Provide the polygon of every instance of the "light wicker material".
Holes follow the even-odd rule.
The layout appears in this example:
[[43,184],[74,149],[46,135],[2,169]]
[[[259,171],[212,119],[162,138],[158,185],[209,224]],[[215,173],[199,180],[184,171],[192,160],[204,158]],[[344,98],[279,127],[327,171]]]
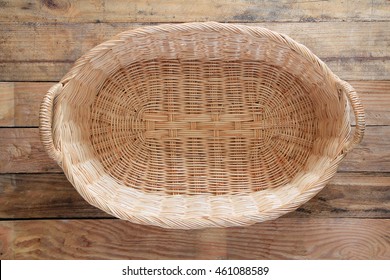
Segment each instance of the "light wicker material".
[[[250,224],[276,218],[295,209],[318,193],[335,173],[341,160],[362,139],[365,125],[363,109],[354,89],[331,72],[326,65],[306,48],[288,37],[263,28],[219,23],[190,23],[184,24],[146,27],[122,33],[85,54],[62,80],[50,89],[41,106],[40,125],[42,141],[49,154],[63,169],[67,177],[81,195],[91,204],[119,218],[138,223],[173,228],[225,227]],[[357,126],[352,136],[349,115],[350,104],[355,114]]]

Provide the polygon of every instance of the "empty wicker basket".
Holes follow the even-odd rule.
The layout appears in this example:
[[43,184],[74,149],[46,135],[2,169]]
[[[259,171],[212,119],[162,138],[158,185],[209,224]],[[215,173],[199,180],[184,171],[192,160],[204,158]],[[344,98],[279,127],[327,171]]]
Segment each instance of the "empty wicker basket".
[[[361,140],[364,130],[364,112],[354,89],[331,72],[328,67],[305,47],[286,36],[263,28],[214,23],[190,23],[141,28],[123,33],[91,50],[79,59],[67,75],[46,94],[41,107],[40,126],[42,141],[50,156],[57,161],[74,187],[91,204],[117,217],[137,223],[172,228],[224,227],[250,224],[276,218],[295,209],[318,193],[335,173],[341,160]],[[357,121],[352,135],[349,114],[351,104]]]

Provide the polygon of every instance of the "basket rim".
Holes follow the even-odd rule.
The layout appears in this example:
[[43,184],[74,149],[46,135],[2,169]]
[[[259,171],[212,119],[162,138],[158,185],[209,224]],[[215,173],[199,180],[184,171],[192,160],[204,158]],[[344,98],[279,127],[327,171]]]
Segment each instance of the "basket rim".
[[282,33],[276,32],[264,27],[256,26],[249,26],[241,24],[227,23],[222,23],[211,21],[207,22],[194,22],[174,24],[175,23],[168,23],[159,25],[138,27],[134,29],[121,32],[110,39],[96,46],[88,51],[79,58],[76,61],[72,67],[63,77],[60,82],[63,86],[71,79],[77,75],[85,64],[89,62],[93,58],[109,50],[114,46],[125,43],[128,38],[139,35],[150,35],[161,32],[206,31],[216,32],[221,31],[229,31],[235,33],[240,33],[259,38],[267,38],[275,42],[286,45],[306,59],[331,80],[333,79],[336,84],[343,82],[320,58],[304,45],[296,41],[287,35]]

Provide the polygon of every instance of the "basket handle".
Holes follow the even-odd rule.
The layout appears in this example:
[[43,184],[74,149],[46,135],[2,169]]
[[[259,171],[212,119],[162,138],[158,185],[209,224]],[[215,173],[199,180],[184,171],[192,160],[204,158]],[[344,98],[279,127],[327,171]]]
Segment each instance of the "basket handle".
[[355,117],[356,123],[353,136],[351,139],[348,139],[344,146],[343,151],[345,154],[352,150],[355,146],[361,142],[364,135],[365,127],[365,115],[364,110],[359,97],[354,88],[348,83],[342,80],[340,83],[341,88],[339,89],[339,93],[344,93],[347,97],[352,106],[353,112]]
[[49,156],[54,160],[60,165],[62,161],[62,156],[60,151],[58,151],[54,145],[53,140],[52,129],[53,125],[52,121],[54,100],[61,90],[62,90],[63,86],[61,83],[57,83],[50,88],[44,97],[40,107],[39,118],[39,128],[41,140],[42,143]]

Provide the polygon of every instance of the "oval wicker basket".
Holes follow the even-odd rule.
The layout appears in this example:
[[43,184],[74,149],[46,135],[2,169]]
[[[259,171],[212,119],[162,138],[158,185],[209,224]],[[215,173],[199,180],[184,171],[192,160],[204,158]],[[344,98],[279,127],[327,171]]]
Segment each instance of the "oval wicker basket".
[[[219,23],[189,23],[146,27],[122,33],[94,48],[81,57],[61,81],[50,89],[42,102],[40,114],[41,139],[48,153],[61,166],[70,182],[89,203],[117,217],[137,223],[172,228],[191,228],[241,226],[276,218],[295,209],[318,193],[336,172],[341,159],[362,139],[365,125],[363,108],[354,89],[331,72],[325,64],[303,45],[297,43],[287,36],[263,28]],[[356,117],[356,127],[352,135],[349,117],[350,104]]]

